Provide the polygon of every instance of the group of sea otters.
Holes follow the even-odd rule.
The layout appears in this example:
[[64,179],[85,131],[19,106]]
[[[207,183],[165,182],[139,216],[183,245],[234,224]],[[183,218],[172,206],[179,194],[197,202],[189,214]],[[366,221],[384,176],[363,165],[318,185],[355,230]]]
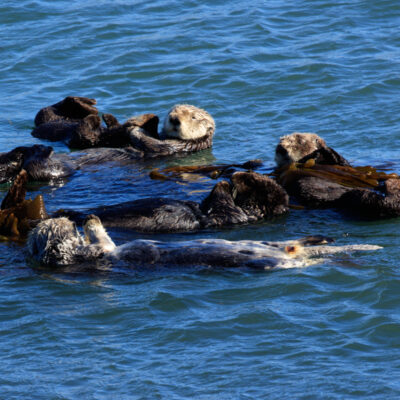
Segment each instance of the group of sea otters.
[[[260,165],[258,161],[249,161],[242,164],[193,167],[177,167],[176,171],[204,173],[227,178],[218,182],[201,203],[165,198],[146,198],[113,205],[98,207],[81,212],[62,210],[49,217],[41,195],[32,200],[25,200],[26,182],[31,181],[50,182],[73,175],[75,171],[89,165],[108,161],[125,162],[151,157],[161,157],[186,154],[211,147],[216,124],[209,113],[194,106],[184,104],[174,106],[165,118],[162,129],[158,131],[159,117],[154,114],[145,114],[131,118],[121,124],[112,114],[103,114],[101,121],[95,100],[83,97],[67,97],[63,100],[40,110],[36,116],[32,136],[50,141],[62,141],[71,148],[81,150],[67,154],[55,154],[52,147],[43,145],[16,148],[7,153],[0,154],[0,183],[13,182],[1,205],[0,218],[0,235],[14,239],[27,239],[28,255],[42,265],[51,266],[105,262],[113,264],[123,262],[132,266],[201,265],[205,266],[269,268],[309,263],[312,256],[358,250],[376,250],[377,246],[366,245],[326,246],[331,240],[322,236],[310,236],[296,241],[278,242],[252,241],[229,241],[212,239],[170,243],[148,240],[136,240],[121,246],[116,246],[103,227],[115,227],[150,232],[192,231],[207,228],[249,223],[285,214],[291,206],[314,208],[334,208],[374,219],[400,216],[400,180],[398,174],[381,172],[371,167],[354,167],[343,157],[327,145],[323,139],[313,133],[294,133],[281,138],[275,152],[276,168],[269,176],[252,171]],[[83,237],[77,228],[76,223],[83,225]]]

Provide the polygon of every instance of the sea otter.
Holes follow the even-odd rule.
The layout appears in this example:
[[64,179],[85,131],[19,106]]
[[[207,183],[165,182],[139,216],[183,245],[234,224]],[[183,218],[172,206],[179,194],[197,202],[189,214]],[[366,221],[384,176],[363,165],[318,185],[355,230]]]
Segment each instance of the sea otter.
[[107,162],[130,162],[142,157],[143,153],[132,148],[119,149],[117,148],[107,148],[89,149],[84,152],[64,153],[55,153],[52,146],[36,145],[30,146],[21,146],[5,153],[0,153],[0,184],[12,182],[22,169],[26,170],[29,181],[35,181],[55,183],[61,180],[62,181],[72,176],[77,170],[89,165],[96,165]]
[[106,227],[131,229],[147,232],[167,232],[196,230],[204,228],[225,226],[237,224],[245,224],[268,218],[284,215],[288,210],[288,196],[285,190],[272,179],[267,176],[253,172],[238,171],[232,174],[229,181],[223,180],[217,183],[209,194],[200,204],[192,201],[176,200],[165,198],[146,198],[108,206],[103,206],[87,210],[83,212],[77,212],[70,210],[61,210],[55,213],[54,216],[67,216],[75,222],[82,223],[88,214],[95,214],[99,216]]
[[116,118],[110,114],[102,114],[106,126],[102,125],[94,99],[69,96],[54,105],[41,109],[35,117],[35,128],[32,132],[32,136],[53,141],[64,141],[70,148],[81,149],[105,147],[127,148],[132,147],[140,152],[142,157],[155,157],[197,151],[211,147],[213,135],[215,130],[215,122],[209,113],[195,106],[183,104],[177,105],[172,108],[165,119],[162,132],[157,134],[159,118],[154,114],[146,114],[128,119],[125,123],[120,124]]
[[278,166],[276,171],[277,181],[287,190],[289,194],[305,206],[317,208],[333,207],[351,212],[351,214],[361,215],[372,219],[394,217],[400,216],[400,180],[397,174],[387,174],[370,167],[352,167],[349,162],[335,151],[326,145],[325,141],[315,134],[305,133],[296,133],[281,138],[276,150],[276,161]]
[[5,153],[0,153],[0,183],[8,183],[13,181],[19,172],[23,169],[27,171],[29,181],[37,181],[54,183],[72,176],[77,170],[89,165],[98,165],[105,162],[128,163],[143,158],[143,152],[130,147],[126,148],[92,148],[81,152],[65,153],[55,153],[52,146],[36,145],[30,146],[21,146]]
[[130,141],[133,147],[143,151],[146,156],[151,157],[172,155],[178,153],[184,153],[202,150],[211,147],[213,136],[215,129],[215,122],[209,113],[192,105],[180,104],[173,107],[169,112],[164,122],[163,129],[160,135],[162,140],[155,138],[148,134],[143,128],[136,126],[128,129]]
[[295,132],[295,133],[288,135],[282,137],[277,145],[275,153],[275,158],[278,168],[295,163],[303,163],[310,159],[314,159],[317,164],[322,164],[350,166],[349,162],[333,149],[327,146],[325,141],[317,135],[313,133],[303,133]]
[[328,246],[305,247],[309,244],[313,245],[329,242],[323,238],[313,237],[295,241],[279,242],[253,241],[230,241],[219,239],[203,239],[179,242],[174,243],[149,240],[135,240],[120,246],[116,246],[105,230],[99,218],[90,214],[84,222],[84,238],[80,235],[75,224],[66,218],[49,219],[40,223],[30,232],[27,244],[29,256],[44,266],[57,267],[88,262],[95,265],[99,262],[109,266],[115,265],[136,268],[140,267],[149,268],[160,266],[176,267],[185,266],[228,267],[228,268],[243,267],[266,270],[277,268],[302,267],[312,263],[311,257],[327,255],[342,252],[379,250],[380,246],[366,245]]
[[75,171],[77,167],[72,160],[66,155],[55,155],[52,147],[41,145],[35,145],[31,146],[20,146],[6,153],[0,154],[0,184],[5,183],[12,182],[23,168],[27,172],[28,180],[33,181],[53,181],[71,176]]

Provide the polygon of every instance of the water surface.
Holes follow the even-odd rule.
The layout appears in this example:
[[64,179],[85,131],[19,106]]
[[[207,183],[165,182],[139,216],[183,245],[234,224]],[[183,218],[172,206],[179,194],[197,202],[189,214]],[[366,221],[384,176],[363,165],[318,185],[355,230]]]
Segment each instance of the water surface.
[[[22,1],[17,3],[5,0],[0,7],[0,151],[41,142],[29,135],[36,111],[71,94],[97,98],[99,111],[112,113],[121,121],[139,113],[154,112],[163,117],[174,103],[189,103],[207,109],[216,120],[217,129],[213,148],[181,159],[89,167],[60,185],[31,184],[28,196],[43,193],[49,212],[62,207],[81,208],[152,196],[201,200],[215,183],[209,180],[187,184],[151,181],[147,175],[152,168],[181,164],[232,163],[261,157],[267,169],[274,165],[274,149],[280,136],[296,131],[314,131],[354,164],[388,165],[399,174],[400,116],[400,7],[397,1],[254,1],[106,1]],[[25,260],[24,247],[13,243],[0,243],[0,397],[10,399],[141,399],[368,398],[399,398],[400,390],[399,220],[363,221],[345,217],[333,210],[293,211],[286,217],[245,227],[175,235],[140,235],[149,238],[172,240],[205,237],[281,240],[317,233],[335,237],[338,244],[367,243],[382,245],[384,249],[375,253],[337,256],[307,268],[260,273],[249,271],[172,270],[151,272],[124,270],[93,273],[60,273],[34,268]],[[110,231],[119,244],[135,238],[140,234]],[[61,143],[53,145],[57,152],[69,152]],[[8,187],[0,187],[1,196]]]

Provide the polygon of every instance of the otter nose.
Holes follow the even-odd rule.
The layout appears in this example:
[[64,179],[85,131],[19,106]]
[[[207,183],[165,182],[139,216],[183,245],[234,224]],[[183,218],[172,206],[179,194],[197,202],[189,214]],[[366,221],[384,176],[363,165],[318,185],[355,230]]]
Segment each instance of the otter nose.
[[171,124],[175,126],[179,126],[180,124],[180,122],[179,118],[178,118],[175,116],[170,116],[170,118],[169,119]]

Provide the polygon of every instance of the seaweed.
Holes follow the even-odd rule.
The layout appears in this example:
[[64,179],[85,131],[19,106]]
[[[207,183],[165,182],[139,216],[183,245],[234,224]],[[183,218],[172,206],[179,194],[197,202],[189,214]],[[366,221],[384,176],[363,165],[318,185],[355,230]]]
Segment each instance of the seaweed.
[[276,176],[278,182],[285,187],[290,185],[294,182],[303,177],[315,177],[334,182],[347,187],[356,188],[380,189],[383,183],[389,179],[399,179],[398,175],[394,173],[386,173],[378,170],[371,166],[353,167],[349,166],[329,165],[317,164],[313,158],[303,163],[293,163],[275,171],[274,175]]

